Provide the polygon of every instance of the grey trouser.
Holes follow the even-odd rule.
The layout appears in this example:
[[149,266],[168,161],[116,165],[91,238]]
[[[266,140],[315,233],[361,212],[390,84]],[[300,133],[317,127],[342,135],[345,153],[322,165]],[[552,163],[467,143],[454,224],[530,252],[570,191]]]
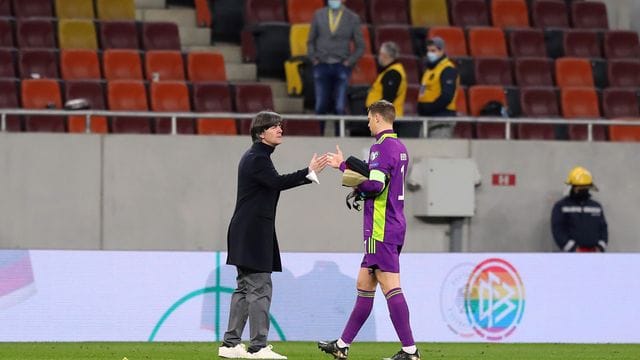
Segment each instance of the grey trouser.
[[232,347],[240,343],[242,334],[248,318],[250,327],[250,341],[249,352],[256,352],[267,345],[267,338],[270,324],[269,319],[269,312],[272,295],[272,288],[271,273],[255,272],[241,267],[237,267],[237,287],[234,292],[231,299],[228,329],[224,336],[224,344]]

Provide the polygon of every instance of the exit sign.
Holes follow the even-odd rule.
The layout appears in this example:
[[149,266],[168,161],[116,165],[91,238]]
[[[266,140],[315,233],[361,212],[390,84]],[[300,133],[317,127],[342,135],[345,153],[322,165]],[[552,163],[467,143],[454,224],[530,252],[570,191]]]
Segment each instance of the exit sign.
[[516,175],[512,173],[496,173],[492,174],[492,185],[495,186],[515,186],[516,184]]

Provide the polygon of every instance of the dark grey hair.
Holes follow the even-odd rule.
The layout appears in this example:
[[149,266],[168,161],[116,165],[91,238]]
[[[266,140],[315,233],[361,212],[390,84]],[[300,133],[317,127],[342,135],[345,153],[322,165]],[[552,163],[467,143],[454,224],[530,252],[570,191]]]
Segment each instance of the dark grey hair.
[[399,48],[397,44],[395,42],[391,41],[386,41],[388,42],[383,42],[380,47],[380,50],[382,50],[389,55],[392,59],[396,59],[399,55]]
[[261,141],[260,134],[271,127],[282,124],[282,117],[278,113],[271,111],[261,111],[253,118],[251,123],[250,132],[252,139],[254,143]]

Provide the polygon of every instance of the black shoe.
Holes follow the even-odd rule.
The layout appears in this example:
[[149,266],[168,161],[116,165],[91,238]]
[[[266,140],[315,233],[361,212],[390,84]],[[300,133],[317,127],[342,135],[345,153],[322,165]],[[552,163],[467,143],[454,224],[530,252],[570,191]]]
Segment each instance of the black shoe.
[[390,358],[384,360],[420,360],[421,358],[420,351],[416,350],[415,354],[409,354],[402,350],[400,350],[400,351]]
[[328,342],[324,341],[318,342],[318,348],[324,352],[332,355],[336,359],[347,359],[348,353],[348,347],[344,347],[342,348],[337,345],[337,340]]

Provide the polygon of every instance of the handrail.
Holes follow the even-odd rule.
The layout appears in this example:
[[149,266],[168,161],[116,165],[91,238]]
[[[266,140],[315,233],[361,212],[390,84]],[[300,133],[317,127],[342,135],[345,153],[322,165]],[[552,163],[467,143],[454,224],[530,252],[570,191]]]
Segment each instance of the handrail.
[[[178,112],[125,111],[87,110],[29,109],[0,109],[0,132],[6,132],[6,117],[12,115],[35,116],[39,115],[60,116],[86,116],[86,132],[90,133],[91,116],[112,117],[132,117],[171,118],[171,134],[177,134],[177,119],[182,118],[205,118],[209,119],[221,118],[252,119],[256,113],[241,113],[219,112],[208,113]],[[448,122],[495,123],[503,123],[505,127],[505,139],[511,139],[511,124],[550,124],[573,125],[586,125],[588,130],[587,141],[593,141],[593,126],[604,125],[640,126],[640,121],[597,119],[534,118],[475,117],[463,116],[455,117],[435,117],[403,116],[396,121],[423,122],[423,137],[428,137],[427,130],[429,121]],[[321,121],[339,121],[339,137],[344,137],[346,133],[346,121],[368,121],[367,116],[343,115],[290,114],[280,114],[284,120]]]

